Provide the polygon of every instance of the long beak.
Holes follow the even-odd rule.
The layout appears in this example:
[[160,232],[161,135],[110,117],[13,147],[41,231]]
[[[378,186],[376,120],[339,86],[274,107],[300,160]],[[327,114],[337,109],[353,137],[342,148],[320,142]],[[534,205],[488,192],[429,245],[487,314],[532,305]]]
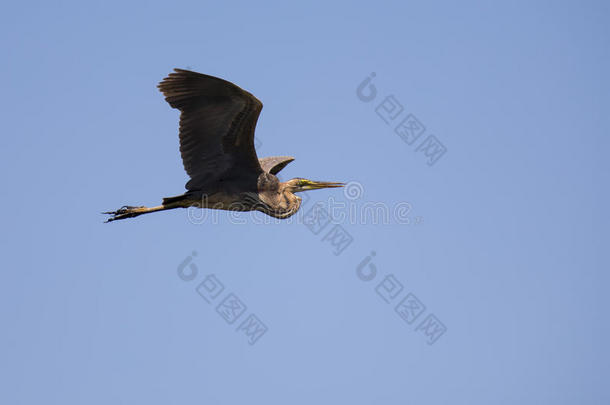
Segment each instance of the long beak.
[[299,184],[300,190],[297,191],[317,190],[315,189],[332,188],[343,187],[346,183],[332,182],[321,182],[303,179],[300,185]]

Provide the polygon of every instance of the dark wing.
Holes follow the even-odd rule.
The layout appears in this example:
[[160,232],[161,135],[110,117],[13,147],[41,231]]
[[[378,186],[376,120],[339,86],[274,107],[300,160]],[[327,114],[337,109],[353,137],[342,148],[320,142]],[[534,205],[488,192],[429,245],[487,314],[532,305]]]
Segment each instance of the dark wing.
[[261,168],[264,172],[268,172],[275,175],[280,171],[288,164],[293,161],[294,161],[294,157],[286,156],[275,156],[273,157],[266,157],[259,160]]
[[180,139],[180,150],[185,170],[191,179],[185,187],[192,191],[205,183],[214,181],[224,176],[238,177],[262,172],[254,146],[254,131],[263,104],[250,93],[227,81],[215,77],[180,69],[174,69],[176,73],[170,73],[158,86],[171,107],[181,110],[179,135]]

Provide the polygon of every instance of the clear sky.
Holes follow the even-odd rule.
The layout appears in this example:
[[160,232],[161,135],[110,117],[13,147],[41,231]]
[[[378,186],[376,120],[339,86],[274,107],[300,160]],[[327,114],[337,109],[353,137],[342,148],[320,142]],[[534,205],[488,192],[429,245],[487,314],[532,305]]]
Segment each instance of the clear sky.
[[[8,2],[0,13],[1,75],[2,266],[0,288],[0,404],[609,404],[608,231],[610,8],[607,2],[301,2],[158,2],[99,2]],[[350,188],[309,192],[300,214],[285,222],[265,221],[262,213],[202,215],[199,211],[177,210],[106,224],[100,212],[128,205],[157,205],[163,197],[180,194],[187,179],[178,153],[177,112],[167,105],[155,85],[176,66],[228,79],[256,95],[264,104],[257,131],[258,156],[291,155],[296,157],[281,176],[350,182]]]

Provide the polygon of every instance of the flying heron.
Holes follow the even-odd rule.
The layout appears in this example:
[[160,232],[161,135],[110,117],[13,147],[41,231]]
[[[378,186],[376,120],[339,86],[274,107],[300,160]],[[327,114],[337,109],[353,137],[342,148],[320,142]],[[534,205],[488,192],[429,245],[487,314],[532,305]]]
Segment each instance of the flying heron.
[[179,196],[164,198],[161,205],[153,207],[135,206],[124,206],[117,210],[103,213],[111,215],[106,222],[135,217],[144,214],[178,208],[196,207],[240,211],[259,211],[276,218],[285,219],[295,214],[300,207],[301,199],[294,193],[316,189],[342,187],[343,183],[315,181],[302,178],[294,178],[282,183],[275,175],[295,158],[288,156],[269,157],[258,159],[254,145],[254,135],[256,123],[262,108],[262,103],[252,94],[229,82],[219,78],[182,69],[174,69],[158,86],[170,106],[181,111],[179,135],[181,156],[185,170],[190,178],[185,187],[187,191]]

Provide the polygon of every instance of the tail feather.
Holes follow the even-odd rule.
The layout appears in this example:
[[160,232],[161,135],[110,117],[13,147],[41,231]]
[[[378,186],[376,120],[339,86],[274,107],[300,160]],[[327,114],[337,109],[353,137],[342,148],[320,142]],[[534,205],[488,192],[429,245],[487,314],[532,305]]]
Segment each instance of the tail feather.
[[163,198],[162,203],[164,205],[168,205],[174,203],[179,202],[185,199],[187,195],[183,194],[182,195],[171,197],[167,197]]

